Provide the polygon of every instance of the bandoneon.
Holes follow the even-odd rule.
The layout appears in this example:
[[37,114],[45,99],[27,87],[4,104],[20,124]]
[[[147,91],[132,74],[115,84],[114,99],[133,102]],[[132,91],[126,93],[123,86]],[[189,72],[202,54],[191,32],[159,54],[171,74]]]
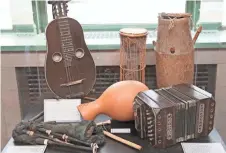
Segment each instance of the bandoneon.
[[212,131],[214,123],[215,105],[215,101],[211,94],[204,90],[194,85],[186,84],[179,84],[170,87],[153,90],[149,90],[139,93],[134,100],[133,109],[134,109],[135,125],[136,130],[140,137],[149,141],[152,146],[160,148],[164,148],[170,146],[179,142],[185,141],[191,139],[198,138],[202,136],[206,136]]

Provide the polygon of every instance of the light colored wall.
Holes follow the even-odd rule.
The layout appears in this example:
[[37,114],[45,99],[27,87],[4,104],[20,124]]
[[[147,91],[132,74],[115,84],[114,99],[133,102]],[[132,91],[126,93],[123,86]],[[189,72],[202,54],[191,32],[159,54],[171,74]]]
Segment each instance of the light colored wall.
[[1,135],[2,139],[1,143],[1,147],[3,147],[12,135],[12,130],[17,123],[21,120],[20,106],[19,103],[18,90],[17,86],[15,68],[13,67],[6,67],[5,68],[4,63],[2,63],[1,74],[1,120]]
[[[222,64],[218,64],[217,71],[217,78],[216,85],[217,87],[215,93],[216,91],[216,103],[217,101],[216,110],[216,118],[215,122],[216,127],[221,135],[222,135],[223,140],[226,142],[226,124],[225,120],[226,116],[226,64],[224,63]],[[225,60],[226,62],[226,57]]]
[[[2,148],[5,145],[11,136],[11,133],[15,125],[21,120],[20,111],[17,82],[16,81],[16,76],[15,67],[19,67],[44,66],[45,58],[45,53],[43,52],[36,53],[12,52],[11,53],[7,52],[8,53],[1,53],[2,60],[1,65],[2,82],[1,83],[1,101],[2,113],[1,120],[2,128],[1,126]],[[224,140],[226,140],[226,129],[223,121],[226,117],[226,108],[225,104],[226,98],[226,63],[226,50],[197,50],[195,53],[195,64],[218,64],[217,69],[216,94],[217,107],[216,110],[216,128],[218,129]],[[119,65],[119,51],[107,51],[103,52],[99,51],[93,51],[92,55],[97,66],[108,65]],[[147,65],[155,65],[155,55],[153,51],[152,52],[148,51],[146,57]]]

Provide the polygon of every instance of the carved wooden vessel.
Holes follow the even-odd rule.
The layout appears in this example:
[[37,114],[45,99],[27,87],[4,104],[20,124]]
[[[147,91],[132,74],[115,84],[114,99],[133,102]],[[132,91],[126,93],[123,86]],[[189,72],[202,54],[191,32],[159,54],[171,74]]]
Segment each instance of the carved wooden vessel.
[[193,84],[194,68],[194,45],[191,34],[190,29],[190,19],[191,15],[186,13],[178,14],[171,14],[161,13],[158,18],[157,42],[153,45],[156,45],[156,70],[157,84],[158,88],[165,87],[182,83],[186,83]]

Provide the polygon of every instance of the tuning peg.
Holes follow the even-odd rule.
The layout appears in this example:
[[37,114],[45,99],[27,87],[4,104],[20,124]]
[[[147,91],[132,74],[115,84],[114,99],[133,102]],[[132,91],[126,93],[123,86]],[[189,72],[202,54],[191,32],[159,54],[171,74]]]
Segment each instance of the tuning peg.
[[48,4],[62,3],[67,3],[71,1],[72,0],[60,0],[62,1],[54,0],[48,0]]
[[57,2],[53,0],[49,0],[48,3],[49,4],[53,4]]
[[64,0],[61,2],[67,3],[71,1],[72,0]]

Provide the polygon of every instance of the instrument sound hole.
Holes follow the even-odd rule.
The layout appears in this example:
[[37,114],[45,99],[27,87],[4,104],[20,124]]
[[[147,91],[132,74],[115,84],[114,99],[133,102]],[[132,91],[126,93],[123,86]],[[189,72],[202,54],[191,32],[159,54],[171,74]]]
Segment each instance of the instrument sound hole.
[[77,50],[76,48],[75,56],[78,58],[82,58],[84,55],[85,54],[83,49],[82,48],[78,48]]
[[62,59],[62,57],[61,53],[57,52],[55,52],[52,56],[53,61],[56,62],[60,62]]
[[175,47],[171,47],[170,50],[170,51],[173,55],[175,52]]

